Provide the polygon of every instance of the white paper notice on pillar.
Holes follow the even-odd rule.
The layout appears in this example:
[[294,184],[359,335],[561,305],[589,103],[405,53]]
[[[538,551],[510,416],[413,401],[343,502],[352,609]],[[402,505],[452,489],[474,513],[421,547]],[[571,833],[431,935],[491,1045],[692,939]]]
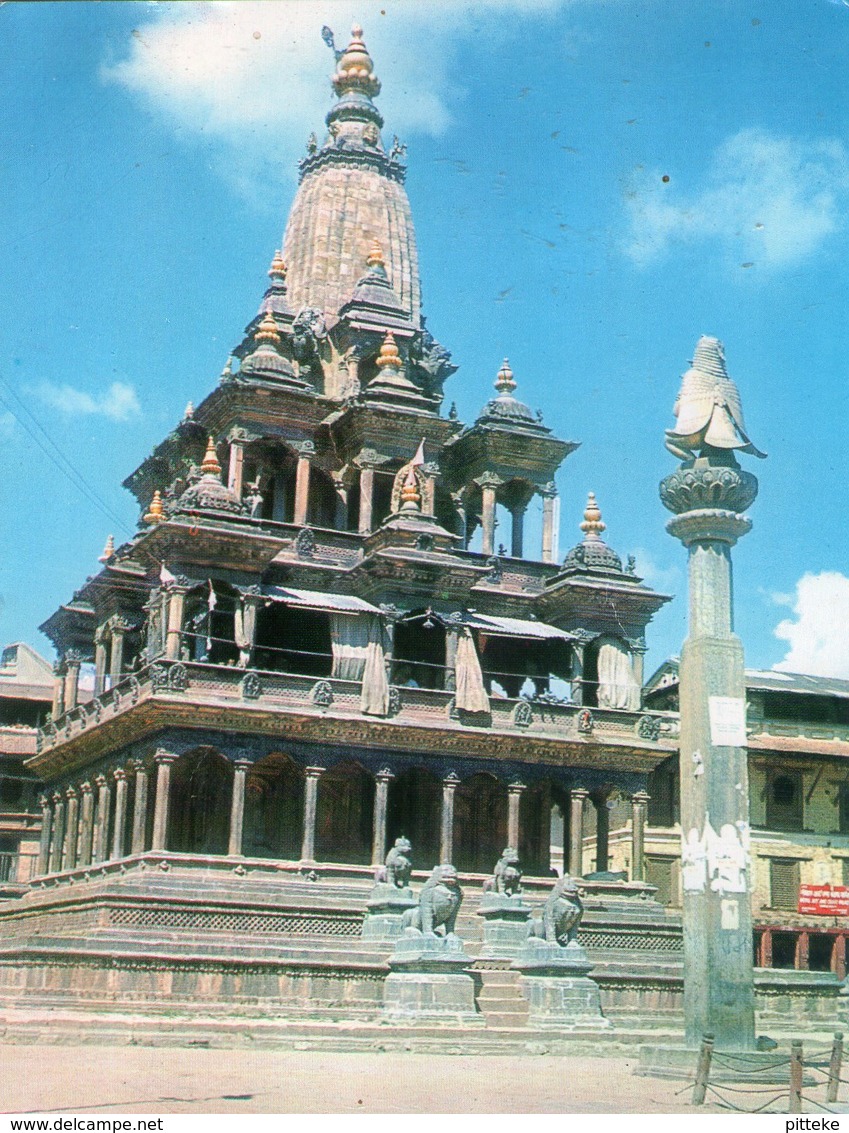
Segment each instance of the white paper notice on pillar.
[[716,696],[709,696],[709,715],[711,734],[711,742],[713,746],[743,747],[747,744],[746,727],[746,703],[743,698]]

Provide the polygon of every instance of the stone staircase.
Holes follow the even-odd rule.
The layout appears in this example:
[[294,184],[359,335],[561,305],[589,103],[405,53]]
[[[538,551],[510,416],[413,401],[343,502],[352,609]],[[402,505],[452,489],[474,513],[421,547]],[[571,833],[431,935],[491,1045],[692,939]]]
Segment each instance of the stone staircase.
[[475,970],[475,977],[480,980],[477,990],[476,997],[478,1008],[484,1016],[486,1027],[491,1030],[510,1030],[526,1028],[528,1024],[528,1004],[519,987],[520,973],[506,968]]

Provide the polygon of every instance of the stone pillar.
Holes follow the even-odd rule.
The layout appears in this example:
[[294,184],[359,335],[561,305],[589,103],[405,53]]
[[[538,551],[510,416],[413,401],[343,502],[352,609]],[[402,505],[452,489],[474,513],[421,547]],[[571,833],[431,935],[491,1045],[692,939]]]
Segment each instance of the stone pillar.
[[[746,698],[743,645],[732,630],[732,586],[731,547],[751,529],[751,521],[741,514],[757,495],[757,479],[739,467],[733,453],[703,447],[709,454],[688,461],[660,483],[661,500],[674,514],[666,529],[687,547],[689,560],[689,634],[682,647],[680,667],[680,747],[684,960],[684,1011],[688,1046],[696,1046],[704,1033],[713,1032],[718,1050],[754,1050],[754,1004],[748,802],[749,797],[745,719]],[[726,864],[720,869],[714,864],[720,855]]]
[[173,660],[180,660],[185,598],[185,589],[172,586],[167,591],[167,620],[166,643],[166,658]]
[[332,476],[336,497],[334,520],[334,526],[339,530],[347,530],[348,526],[348,500],[349,486],[341,476],[337,474]]
[[78,835],[78,824],[79,798],[77,790],[72,786],[66,789],[67,806],[65,819],[64,844],[62,851],[62,860],[61,869],[66,870],[74,868],[76,861],[76,851]]
[[555,501],[557,497],[557,491],[554,483],[551,483],[539,491],[543,502],[541,559],[545,562],[553,562],[555,558]]
[[94,799],[91,782],[85,782],[80,785],[81,799],[77,861],[78,866],[89,866],[92,861],[93,822]]
[[64,714],[65,708],[65,685],[66,665],[63,657],[53,665],[54,680],[51,716],[54,721],[58,719]]
[[244,446],[242,442],[231,439],[229,451],[228,486],[240,501],[242,499],[243,485]]
[[360,500],[358,530],[360,534],[367,534],[371,532],[372,522],[374,479],[374,464],[363,464],[360,473]]
[[394,774],[387,768],[383,768],[375,777],[376,784],[374,801],[373,826],[372,864],[379,865],[383,863],[386,854],[388,789],[390,781],[394,778]]
[[596,810],[596,861],[595,868],[597,872],[606,872],[609,867],[609,822],[608,795],[601,795],[591,800]]
[[49,872],[58,872],[62,867],[66,821],[66,800],[60,792],[56,791],[53,795],[53,828],[51,838],[51,846]]
[[65,656],[65,665],[66,669],[64,693],[64,703],[65,711],[70,711],[77,706],[79,699],[79,676],[81,664],[81,656],[75,651],[68,651]]
[[165,850],[167,846],[169,812],[170,806],[170,779],[171,765],[178,757],[174,754],[159,748],[154,757],[157,768],[157,772],[152,841],[152,849],[160,851]]
[[295,445],[298,455],[296,475],[294,510],[294,525],[301,526],[306,525],[308,513],[311,461],[315,453],[315,447],[312,441],[308,440]]
[[496,489],[502,482],[501,478],[494,474],[486,474],[475,481],[481,488],[482,502],[481,506],[482,542],[482,554],[489,555],[494,554],[496,518]]
[[435,512],[436,490],[436,482],[439,471],[439,467],[436,463],[424,463],[421,470],[424,475],[424,482],[422,488],[421,510],[423,514],[433,516]]
[[645,867],[644,836],[649,795],[644,791],[637,791],[632,796],[632,836],[631,865],[631,881],[645,881]]
[[443,791],[441,821],[440,856],[440,863],[451,863],[453,859],[454,845],[454,804],[455,792],[460,782],[459,777],[451,771],[443,780]]
[[42,816],[42,822],[40,835],[39,854],[36,873],[40,876],[48,873],[50,862],[50,843],[53,821],[53,811],[51,801],[47,795],[40,795],[39,800]]
[[508,785],[508,809],[507,840],[508,846],[518,850],[520,835],[520,808],[521,796],[527,788],[523,783],[516,781]]
[[234,771],[228,851],[228,856],[241,856],[243,852],[242,844],[243,836],[245,801],[245,788],[247,772],[252,765],[250,760],[241,758],[234,761]]
[[524,522],[526,505],[518,504],[511,508],[512,525],[511,528],[511,556],[518,558],[523,557],[524,534]]
[[132,765],[135,773],[135,786],[131,840],[131,854],[135,855],[143,853],[146,847],[148,796],[148,771],[146,765],[140,760],[135,760]]
[[120,682],[123,670],[124,638],[129,626],[121,620],[115,619],[111,625],[110,676],[112,688]]
[[94,781],[97,788],[97,797],[92,859],[95,864],[105,861],[108,857],[108,834],[111,809],[111,792],[107,776],[100,774],[95,777]]
[[[105,627],[100,626],[95,634],[95,669],[94,696],[98,697],[104,693],[107,667],[107,637]],[[67,692],[66,694],[66,710],[67,708]]]
[[308,766],[306,772],[301,859],[306,862],[311,862],[315,860],[315,842],[318,795],[318,781],[325,768],[317,766]]
[[577,787],[570,790],[569,854],[568,863],[568,871],[571,876],[583,876],[583,868],[584,809],[589,793],[585,788]]
[[112,845],[110,857],[112,860],[121,858],[125,856],[126,821],[127,815],[127,795],[128,787],[125,769],[117,768],[112,772],[116,783],[115,794],[115,806]]

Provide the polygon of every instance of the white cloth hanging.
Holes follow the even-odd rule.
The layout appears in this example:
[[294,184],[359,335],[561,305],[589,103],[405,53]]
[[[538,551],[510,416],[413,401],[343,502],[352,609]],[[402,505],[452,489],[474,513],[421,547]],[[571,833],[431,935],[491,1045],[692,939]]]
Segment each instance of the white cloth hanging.
[[479,659],[471,631],[466,627],[460,632],[455,659],[455,703],[458,709],[478,713],[489,713],[490,703],[485,688]]
[[368,640],[365,651],[365,660],[362,672],[362,687],[360,708],[362,713],[380,716],[387,716],[389,709],[389,684],[386,670],[383,626],[377,617],[372,616],[362,621],[368,622]]
[[373,619],[367,616],[334,612],[329,614],[331,633],[332,667],[331,674],[333,678],[357,681],[362,678],[366,662],[366,657],[370,636],[370,623]]
[[598,690],[597,697],[599,707],[604,707],[632,711],[638,711],[640,707],[640,688],[634,676],[631,655],[624,643],[613,637],[605,636],[599,640],[597,656],[598,678]]

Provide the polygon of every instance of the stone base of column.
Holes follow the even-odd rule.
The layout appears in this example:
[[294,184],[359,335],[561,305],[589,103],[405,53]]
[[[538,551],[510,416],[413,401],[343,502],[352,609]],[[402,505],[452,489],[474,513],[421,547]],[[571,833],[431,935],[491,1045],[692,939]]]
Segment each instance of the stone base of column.
[[394,951],[389,960],[391,971],[384,984],[383,1019],[394,1024],[423,1025],[484,1026],[484,1017],[476,1008],[474,979],[468,970],[472,962],[459,938],[453,934],[446,937],[431,933],[425,934],[414,928],[407,928],[396,942]]
[[378,883],[372,890],[366,905],[366,914],[363,922],[362,933],[363,939],[393,941],[403,934],[403,915],[408,909],[415,908],[417,904],[410,887],[401,888],[385,883]]
[[608,1028],[611,1024],[602,1014],[598,984],[587,976],[592,967],[584,949],[574,941],[564,947],[536,939],[529,939],[510,967],[521,972],[520,988],[529,1005],[528,1026],[543,1029],[549,1028],[564,1032],[600,1031]]
[[521,895],[510,895],[494,893],[485,893],[476,914],[484,919],[481,957],[512,959],[518,955],[527,942],[528,932],[528,922],[533,908],[524,902]]

